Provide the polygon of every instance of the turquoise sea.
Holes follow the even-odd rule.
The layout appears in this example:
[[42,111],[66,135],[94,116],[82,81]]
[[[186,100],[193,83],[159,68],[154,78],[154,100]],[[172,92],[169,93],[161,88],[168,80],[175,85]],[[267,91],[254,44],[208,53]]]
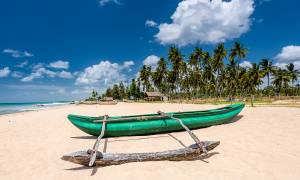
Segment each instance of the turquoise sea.
[[19,112],[32,111],[41,109],[45,109],[50,107],[59,106],[70,104],[70,102],[62,101],[59,101],[55,102],[34,102],[16,103],[0,103],[0,115],[7,114],[9,114]]

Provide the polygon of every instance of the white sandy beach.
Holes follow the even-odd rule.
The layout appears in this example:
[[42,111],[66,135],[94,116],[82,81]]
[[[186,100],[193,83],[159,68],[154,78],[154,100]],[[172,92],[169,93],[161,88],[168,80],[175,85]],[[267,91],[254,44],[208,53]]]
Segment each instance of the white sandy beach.
[[[74,151],[91,148],[96,139],[75,128],[67,119],[67,115],[71,113],[97,116],[106,114],[113,115],[123,115],[149,113],[157,112],[157,110],[167,111],[183,111],[215,108],[220,106],[209,105],[142,103],[120,103],[114,106],[86,105],[72,105],[31,112],[27,112],[0,116],[0,179],[70,179],[74,180],[91,179],[116,179],[120,180],[125,179],[171,179],[175,180],[180,179],[252,179],[300,179],[300,108],[274,107],[246,107],[235,120],[235,122],[227,124],[200,129],[194,131],[201,140],[220,140],[221,144],[213,151],[214,155],[204,161],[199,160],[195,161],[170,162],[166,161],[160,162],[150,162],[132,163],[101,168],[89,168],[60,160],[61,156]],[[185,131],[176,133],[147,136],[112,138],[108,139],[106,152],[139,152],[169,150],[183,147],[178,141],[179,140],[186,145],[190,145],[192,141]],[[99,149],[103,151],[103,143]]]

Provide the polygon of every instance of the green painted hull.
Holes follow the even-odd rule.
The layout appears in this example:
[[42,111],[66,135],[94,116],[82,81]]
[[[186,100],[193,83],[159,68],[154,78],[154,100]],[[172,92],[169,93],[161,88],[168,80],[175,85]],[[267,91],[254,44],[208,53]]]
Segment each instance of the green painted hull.
[[[161,133],[177,131],[183,130],[182,126],[176,120],[169,118],[160,118],[148,120],[135,120],[133,119],[140,116],[149,117],[154,116],[158,116],[158,114],[145,114],[147,115],[125,116],[119,116],[109,117],[110,122],[107,122],[106,126],[105,137],[127,136],[140,135],[144,135]],[[221,108],[215,109],[202,111],[198,111],[178,112],[167,113],[167,115],[172,115],[177,118],[181,119],[185,125],[192,129],[211,126],[225,123],[229,121],[241,112],[245,105],[243,104],[235,104]],[[102,123],[100,122],[94,122],[92,121],[104,119],[101,117],[91,117],[85,116],[69,115],[68,118],[71,122],[74,125],[81,130],[91,135],[97,136],[101,133]],[[134,118],[131,120],[121,121],[116,121],[120,118]],[[113,122],[114,119],[116,122]]]

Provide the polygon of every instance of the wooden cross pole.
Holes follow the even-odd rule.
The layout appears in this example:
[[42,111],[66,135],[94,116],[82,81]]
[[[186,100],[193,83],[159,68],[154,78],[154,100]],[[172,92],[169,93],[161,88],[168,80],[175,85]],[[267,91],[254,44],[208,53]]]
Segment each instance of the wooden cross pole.
[[105,115],[103,120],[102,123],[101,133],[98,137],[93,147],[89,164],[90,167],[94,166],[94,165],[96,158],[97,153],[96,153],[99,147],[100,142],[104,135],[106,127],[106,121],[108,117],[108,115]]
[[160,115],[168,117],[175,120],[179,122],[182,127],[188,132],[191,137],[199,147],[200,148],[201,148],[204,153],[207,154],[207,151],[205,147],[204,146],[204,145],[192,131],[183,123],[181,119],[173,117],[174,116],[170,116],[165,113],[161,111],[158,111],[158,115],[159,113]]

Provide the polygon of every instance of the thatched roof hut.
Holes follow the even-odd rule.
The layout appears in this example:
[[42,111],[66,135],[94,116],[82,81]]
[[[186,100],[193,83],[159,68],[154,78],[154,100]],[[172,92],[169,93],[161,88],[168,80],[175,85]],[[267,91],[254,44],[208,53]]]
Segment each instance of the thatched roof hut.
[[165,96],[161,93],[159,92],[146,92],[145,95],[145,100],[154,101],[163,101]]

